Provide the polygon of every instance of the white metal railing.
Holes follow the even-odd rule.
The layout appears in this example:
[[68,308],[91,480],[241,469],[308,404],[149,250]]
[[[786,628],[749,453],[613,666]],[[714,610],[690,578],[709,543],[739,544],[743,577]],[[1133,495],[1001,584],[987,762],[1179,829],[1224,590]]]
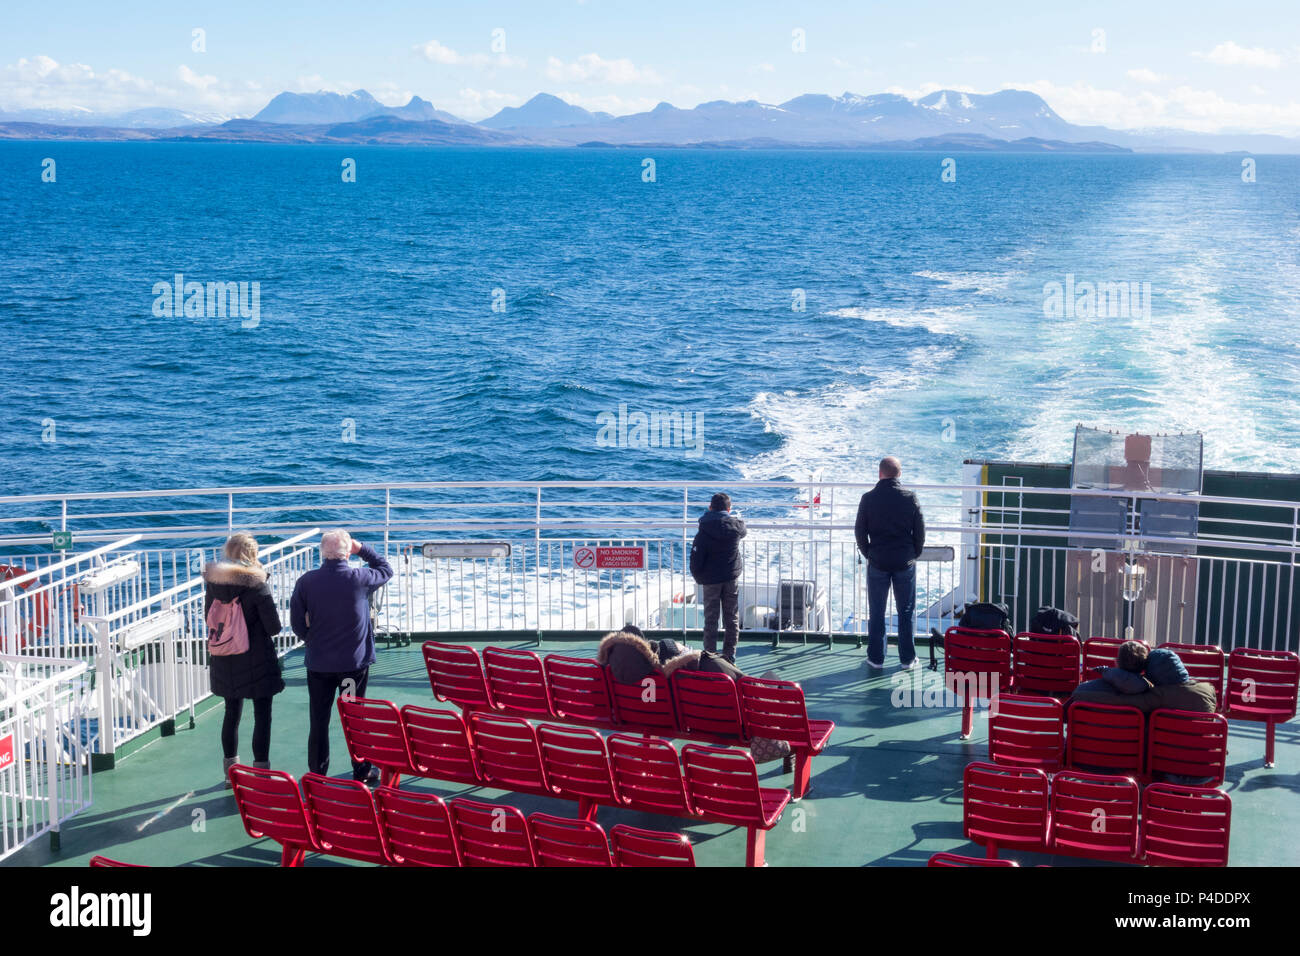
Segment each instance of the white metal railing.
[[88,752],[81,739],[86,720],[84,685],[85,663],[32,656],[0,655],[0,861],[48,832],[56,848],[61,823],[91,804],[91,781]]

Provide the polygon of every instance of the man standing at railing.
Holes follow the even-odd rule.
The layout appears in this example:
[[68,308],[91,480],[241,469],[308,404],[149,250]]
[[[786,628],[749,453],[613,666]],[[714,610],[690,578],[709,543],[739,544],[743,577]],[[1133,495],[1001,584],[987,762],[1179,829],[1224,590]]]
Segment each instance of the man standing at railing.
[[885,657],[885,611],[888,595],[892,587],[898,619],[899,661],[905,671],[917,666],[914,642],[914,620],[916,581],[915,561],[922,554],[925,538],[924,520],[915,494],[900,487],[901,464],[896,457],[888,456],[879,463],[879,483],[861,498],[855,526],[855,535],[859,550],[868,563],[867,586],[869,608],[868,631],[868,665],[870,669],[883,670]]
[[[321,566],[302,575],[295,585],[290,605],[292,630],[306,645],[305,660],[309,698],[310,726],[308,745],[308,768],[315,773],[327,774],[329,759],[329,723],[336,696],[365,697],[369,667],[375,660],[375,644],[368,604],[369,595],[387,583],[394,573],[387,561],[371,548],[353,540],[345,530],[333,530],[321,535]],[[371,785],[379,783],[379,771],[367,762],[353,762],[353,778]],[[357,554],[368,567],[350,567],[348,558]]]
[[704,618],[703,643],[705,651],[716,653],[719,614],[723,620],[724,640],[722,657],[731,664],[735,663],[739,626],[739,599],[738,584],[743,568],[739,542],[748,533],[745,524],[738,514],[731,514],[731,498],[723,492],[712,496],[709,510],[700,518],[690,554],[690,571],[697,584],[701,586]]

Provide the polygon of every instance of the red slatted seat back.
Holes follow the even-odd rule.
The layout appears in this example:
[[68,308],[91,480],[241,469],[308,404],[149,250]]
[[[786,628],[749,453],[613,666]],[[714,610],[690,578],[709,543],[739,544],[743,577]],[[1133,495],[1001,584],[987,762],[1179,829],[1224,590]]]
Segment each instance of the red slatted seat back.
[[458,797],[450,801],[451,818],[462,860],[462,865],[471,867],[492,866],[537,866],[524,814],[515,807],[498,804],[489,804]]
[[421,645],[431,687],[438,700],[451,701],[467,709],[487,709],[491,707],[491,701],[481,661],[477,651],[471,646],[446,644],[430,641]]
[[389,701],[339,697],[337,704],[345,739],[352,759],[359,762],[368,761],[377,766],[402,773],[410,772],[412,760],[400,712],[396,706]]
[[599,803],[610,804],[615,802],[614,785],[604,739],[595,730],[543,725],[538,728],[537,733],[546,778],[554,793],[559,797],[576,800],[585,798]]
[[629,684],[620,683],[610,678],[609,683],[616,725],[671,734],[678,730],[670,690],[666,677],[656,670],[640,682]]
[[405,705],[400,712],[411,751],[414,772],[422,776],[444,781],[475,784],[481,782],[466,723],[459,712]]
[[527,820],[537,865],[544,867],[610,867],[614,865],[606,835],[602,827],[591,821],[567,819],[538,812],[530,815]]
[[1192,680],[1211,683],[1214,687],[1217,701],[1222,707],[1224,691],[1225,654],[1218,646],[1168,642],[1159,644],[1157,648],[1164,648],[1176,652]]
[[249,835],[259,839],[265,837],[276,841],[286,848],[286,863],[292,850],[316,850],[318,845],[295,779],[285,772],[234,765],[229,775],[240,816]]
[[[744,750],[709,747],[691,744],[682,749],[682,766],[688,797],[693,808],[706,819],[748,826],[771,827],[784,804],[774,812],[772,802],[760,787],[756,767],[750,754]],[[782,790],[786,798],[790,795]]]
[[92,868],[149,868],[147,865],[122,862],[100,855],[96,855],[91,858],[88,865]]
[[1068,705],[1067,720],[1066,766],[1072,770],[1141,776],[1144,772],[1145,715],[1135,707],[1103,705],[1077,701]]
[[617,824],[611,830],[614,857],[617,867],[695,867],[695,860],[691,843],[685,835],[678,833],[666,833]]
[[[1124,643],[1124,638],[1093,637],[1082,641],[1082,680],[1092,679],[1096,676],[1094,672],[1096,668],[1117,666],[1117,656],[1120,645]],[[1138,641],[1145,645],[1146,641]]]
[[1078,639],[1069,635],[1047,635],[1023,632],[1016,635],[1013,647],[1014,688],[1017,693],[1028,694],[1067,695],[1079,684],[1081,651]]
[[706,735],[737,741],[746,740],[741,711],[740,697],[736,683],[726,674],[680,669],[674,672],[670,680],[680,730],[689,734]]
[[401,866],[459,867],[461,863],[448,807],[441,798],[434,794],[400,790],[381,786],[375,793],[377,813],[394,864]]
[[998,847],[1011,847],[1030,850],[1042,850],[1047,843],[1050,808],[1049,779],[1042,770],[1005,767],[987,763],[975,762],[967,766],[963,776],[964,792],[963,830],[966,838],[977,844],[990,847],[990,855],[995,855]]
[[1223,781],[1226,767],[1228,723],[1223,715],[1164,709],[1159,709],[1150,714],[1147,741],[1147,777],[1154,780],[1156,774],[1168,774],[1205,780],[1203,785],[1217,785]]
[[[944,635],[946,685],[956,693],[965,696],[968,681],[981,675],[996,675],[996,687],[1002,691],[1010,689],[1013,674],[1012,659],[1012,636],[1003,631],[952,627]],[[991,676],[986,682],[976,681],[981,690],[993,691],[994,683]]]
[[989,727],[989,757],[995,763],[1011,766],[1036,768],[1051,772],[1062,769],[1065,759],[1065,746],[1063,705],[1054,698],[1004,694],[997,698],[996,705],[990,708]]
[[491,698],[497,708],[537,716],[551,716],[551,704],[542,662],[538,655],[530,651],[489,647],[484,650],[482,658]]
[[1217,789],[1179,786],[1171,784],[1158,783],[1147,786],[1142,793],[1142,841],[1143,863],[1155,866],[1227,866],[1231,818],[1231,801],[1227,794]]
[[594,660],[552,655],[548,655],[543,662],[554,715],[563,721],[611,727],[614,721],[605,668]]
[[1051,851],[1055,853],[1112,861],[1135,862],[1139,849],[1139,817],[1141,790],[1131,777],[1064,771],[1052,777]]
[[360,781],[335,779],[309,772],[302,780],[304,802],[315,831],[320,851],[327,854],[378,864],[390,862],[370,790]]
[[548,789],[536,732],[532,724],[525,719],[480,713],[470,715],[469,728],[476,761],[484,784],[499,789],[520,792],[547,793]]
[[1019,863],[1012,860],[981,857],[974,857],[951,853],[938,853],[931,856],[927,863],[927,867],[934,868],[994,867],[1019,867]]
[[670,743],[654,738],[642,738],[624,734],[613,734],[607,740],[611,769],[619,802],[628,807],[646,812],[683,816],[691,815],[690,803],[687,798],[677,751]]
[[794,747],[811,747],[814,743],[809,723],[803,691],[798,683],[745,676],[740,679],[739,686],[743,719],[749,736],[787,741]]
[[1232,651],[1228,658],[1226,698],[1228,716],[1235,719],[1285,721],[1296,715],[1297,707],[1297,688],[1300,683],[1300,657],[1291,652],[1239,648]]

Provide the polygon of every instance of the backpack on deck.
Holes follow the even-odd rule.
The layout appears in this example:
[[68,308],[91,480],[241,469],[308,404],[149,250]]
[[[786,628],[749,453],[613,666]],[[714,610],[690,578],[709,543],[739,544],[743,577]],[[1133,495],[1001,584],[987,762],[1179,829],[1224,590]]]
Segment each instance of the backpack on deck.
[[[956,627],[979,630],[1000,630],[1014,636],[1008,606],[1004,603],[972,602],[964,605]],[[937,670],[936,644],[942,644],[943,636],[937,629],[932,629],[930,644],[930,670]]]
[[1029,631],[1036,634],[1079,636],[1079,619],[1068,612],[1057,608],[1044,606],[1039,608],[1032,617],[1030,622]]
[[249,634],[241,603],[237,596],[229,600],[213,600],[206,617],[208,632],[208,650],[212,656],[230,656],[246,653],[249,649]]

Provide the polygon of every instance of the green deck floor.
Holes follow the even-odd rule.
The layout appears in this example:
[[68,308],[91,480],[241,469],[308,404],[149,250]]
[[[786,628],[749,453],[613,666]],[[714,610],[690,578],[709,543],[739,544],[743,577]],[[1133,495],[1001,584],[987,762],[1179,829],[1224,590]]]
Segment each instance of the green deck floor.
[[[987,757],[986,722],[977,715],[973,739],[959,741],[959,712],[951,708],[897,708],[892,701],[896,667],[868,676],[863,651],[849,646],[795,646],[779,648],[742,644],[738,664],[751,675],[774,669],[783,678],[802,682],[812,716],[834,719],[837,726],[828,750],[813,761],[813,790],[805,800],[791,806],[766,840],[769,865],[920,866],[936,851],[983,853],[961,837],[961,775],[966,762]],[[84,865],[95,853],[147,865],[270,865],[279,861],[278,846],[246,836],[233,799],[221,784],[220,707],[201,713],[193,730],[182,724],[176,735],[158,739],[120,761],[114,770],[94,774],[94,805],[64,825],[59,853],[42,839],[7,860],[5,866]],[[1231,859],[1232,866],[1297,865],[1300,860],[1300,723],[1277,728],[1277,768],[1263,769],[1264,726],[1234,721],[1231,725],[1226,788],[1233,800]],[[307,701],[301,653],[286,661],[287,690],[276,699],[271,764],[299,776],[306,770]],[[741,865],[746,836],[742,829],[602,808],[599,820],[688,833],[701,866]],[[380,650],[367,696],[434,707],[419,647]],[[574,815],[575,803],[408,779],[401,786],[510,802],[524,810]],[[337,716],[332,731],[332,772],[343,776],[350,771]],[[1003,854],[1026,864],[1088,865],[1076,860],[1010,852]],[[595,644],[543,644],[540,651],[594,656]],[[777,762],[760,766],[766,785],[790,785]],[[249,707],[241,731],[245,758],[252,727]],[[308,857],[308,866],[352,865],[332,858]]]

